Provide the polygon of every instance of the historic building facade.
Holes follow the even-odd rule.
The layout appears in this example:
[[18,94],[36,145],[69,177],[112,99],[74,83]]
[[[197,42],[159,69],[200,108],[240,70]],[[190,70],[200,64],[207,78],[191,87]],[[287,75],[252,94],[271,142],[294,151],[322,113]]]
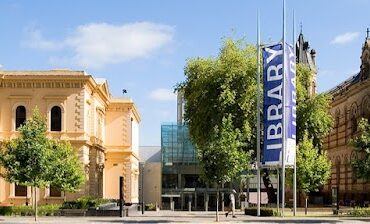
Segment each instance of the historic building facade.
[[329,91],[332,96],[331,110],[330,111],[334,120],[334,126],[330,133],[324,141],[324,147],[327,151],[332,163],[332,173],[331,178],[325,186],[323,190],[325,194],[327,201],[330,201],[330,194],[332,187],[339,187],[339,199],[341,204],[367,204],[370,200],[370,183],[361,179],[357,179],[353,174],[351,165],[351,161],[361,159],[361,155],[354,150],[350,143],[351,139],[359,134],[357,128],[358,122],[361,117],[370,118],[370,38],[367,37],[362,48],[361,63],[360,72],[340,84]]
[[[37,107],[47,118],[47,137],[70,141],[78,154],[84,167],[86,180],[80,191],[76,193],[66,193],[67,200],[75,199],[83,195],[91,195],[106,198],[118,199],[119,195],[119,176],[124,176],[125,201],[138,202],[138,187],[139,159],[138,152],[140,115],[133,101],[128,98],[114,98],[110,95],[107,80],[95,78],[83,71],[51,70],[49,71],[0,71],[0,141],[13,138],[18,136],[17,128],[28,118],[32,115],[33,108]],[[29,187],[17,186],[0,178],[0,204],[23,204],[31,201],[31,191]],[[38,199],[40,203],[54,203],[63,201],[65,195],[52,187],[38,190]]]

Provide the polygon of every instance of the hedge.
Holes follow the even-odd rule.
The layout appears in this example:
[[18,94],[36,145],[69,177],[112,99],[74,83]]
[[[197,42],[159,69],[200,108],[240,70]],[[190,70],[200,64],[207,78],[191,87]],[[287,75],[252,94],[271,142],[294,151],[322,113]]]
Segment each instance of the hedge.
[[87,209],[93,207],[95,208],[103,204],[111,201],[112,200],[99,198],[92,196],[84,196],[74,201],[70,201],[64,202],[62,206],[60,207],[63,209]]
[[[276,210],[272,208],[260,208],[260,216],[277,216],[278,214]],[[256,207],[253,207],[249,208],[245,208],[245,215],[257,216],[257,209]]]
[[[30,216],[34,215],[34,209],[30,206],[20,205],[22,206],[4,206],[0,207],[0,215],[9,216],[13,215],[22,216]],[[49,204],[51,205],[46,205],[38,206],[38,215],[43,216],[48,216],[57,214],[59,211],[60,205],[54,204]]]
[[365,217],[370,216],[370,208],[366,208],[356,207],[348,214],[355,216],[361,217]]

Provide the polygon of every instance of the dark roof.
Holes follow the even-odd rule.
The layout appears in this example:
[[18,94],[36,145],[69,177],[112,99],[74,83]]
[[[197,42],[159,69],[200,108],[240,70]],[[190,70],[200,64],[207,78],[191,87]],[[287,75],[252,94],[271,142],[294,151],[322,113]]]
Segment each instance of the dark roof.
[[310,47],[308,42],[304,40],[303,33],[301,32],[298,37],[298,39],[296,43],[296,53],[297,63],[300,63],[308,66],[311,70],[316,71],[316,67],[314,58],[316,53],[314,49],[313,48],[310,52]]
[[341,83],[336,86],[328,91],[328,93],[332,95],[336,95],[343,91],[347,90],[349,87],[359,82],[360,82],[361,78],[361,73],[359,72],[357,73]]

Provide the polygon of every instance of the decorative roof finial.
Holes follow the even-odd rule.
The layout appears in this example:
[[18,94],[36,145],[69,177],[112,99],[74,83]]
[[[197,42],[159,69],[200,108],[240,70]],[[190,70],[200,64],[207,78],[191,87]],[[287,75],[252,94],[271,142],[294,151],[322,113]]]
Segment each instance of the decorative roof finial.
[[370,31],[368,27],[366,32],[367,34],[366,39],[369,39],[369,35]]
[[302,33],[303,27],[302,22],[300,22],[300,33]]

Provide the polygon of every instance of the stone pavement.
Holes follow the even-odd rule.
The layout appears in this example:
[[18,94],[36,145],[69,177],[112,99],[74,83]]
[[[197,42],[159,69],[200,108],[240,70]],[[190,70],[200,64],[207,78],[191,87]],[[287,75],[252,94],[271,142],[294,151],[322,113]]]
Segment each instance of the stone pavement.
[[[108,224],[123,223],[180,223],[215,223],[215,212],[206,212],[164,211],[156,212],[150,211],[146,211],[144,215],[136,211],[130,211],[129,217],[119,218],[121,217],[40,217],[38,223],[68,224],[91,223],[104,223]],[[228,217],[226,218],[223,212],[220,212],[220,223],[246,223],[250,224],[257,223],[290,223],[288,224],[297,223],[325,223],[329,224],[342,223],[370,223],[370,218],[336,217],[326,216],[306,217],[302,216],[296,217],[257,217],[247,216],[237,211],[236,218]],[[35,223],[32,217],[8,217],[0,216],[0,224],[16,224]]]

